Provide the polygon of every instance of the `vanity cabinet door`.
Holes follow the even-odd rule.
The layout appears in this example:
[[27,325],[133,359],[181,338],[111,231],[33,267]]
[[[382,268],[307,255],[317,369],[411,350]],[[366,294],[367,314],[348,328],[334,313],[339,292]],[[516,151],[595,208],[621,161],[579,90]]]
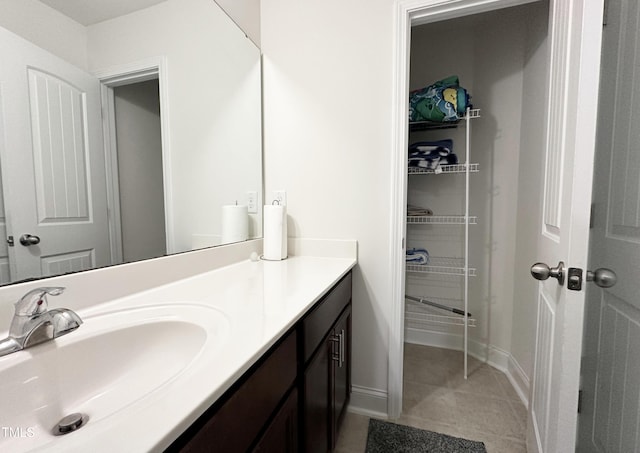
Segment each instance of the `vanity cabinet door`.
[[331,368],[331,353],[332,349],[330,335],[326,335],[322,342],[322,346],[316,353],[308,364],[304,372],[304,390],[303,401],[304,411],[303,416],[304,446],[303,452],[308,453],[325,453],[329,451],[330,441],[330,430],[331,408],[330,400],[331,388],[330,376]]
[[351,318],[351,305],[349,304],[323,340],[322,347],[318,349],[307,366],[304,373],[304,437],[305,453],[323,453],[334,450],[337,439],[338,430],[348,402],[351,390],[350,370]]
[[255,453],[296,453],[298,450],[298,393],[295,387],[268,427],[254,450]]
[[321,342],[325,341],[329,331],[331,331],[336,321],[347,305],[351,302],[352,282],[352,275],[350,272],[327,293],[310,311],[301,321],[302,329],[302,333],[301,337],[304,363],[307,363],[318,347]]
[[350,304],[343,313],[333,329],[332,346],[333,350],[331,363],[332,365],[331,375],[332,379],[332,397],[331,443],[332,447],[335,448],[339,431],[339,427],[341,423],[350,397],[351,389],[351,307]]

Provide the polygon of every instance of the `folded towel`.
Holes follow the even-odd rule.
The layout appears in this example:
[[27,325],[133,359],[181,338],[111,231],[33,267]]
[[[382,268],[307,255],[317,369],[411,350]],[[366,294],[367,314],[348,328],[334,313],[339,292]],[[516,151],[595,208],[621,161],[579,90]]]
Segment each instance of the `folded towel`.
[[438,166],[445,165],[454,165],[458,164],[458,159],[456,154],[452,153],[448,155],[440,158],[438,162]]
[[406,263],[421,265],[425,265],[429,264],[429,254],[426,249],[418,248],[414,248],[406,251]]
[[433,216],[433,212],[431,209],[419,207],[420,206],[411,205],[407,205],[407,215],[410,216]]
[[432,141],[428,141],[418,142],[414,143],[409,146],[409,153],[417,151],[425,153],[430,153],[436,150],[438,155],[444,156],[452,152],[453,152],[453,141],[450,139],[443,139],[445,140]]
[[416,167],[430,169],[436,169],[442,159],[453,154],[453,142],[449,139],[427,142],[416,142],[409,146],[408,165],[410,167]]
[[422,158],[409,158],[409,167],[416,168],[430,169],[433,170],[437,168],[440,160],[440,158],[430,158],[426,159]]

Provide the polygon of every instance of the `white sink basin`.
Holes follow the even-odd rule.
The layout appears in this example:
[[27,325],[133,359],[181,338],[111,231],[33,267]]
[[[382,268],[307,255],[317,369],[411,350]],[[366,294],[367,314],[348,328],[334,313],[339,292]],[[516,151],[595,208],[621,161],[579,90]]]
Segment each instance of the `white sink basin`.
[[[68,438],[87,435],[107,419],[136,409],[136,405],[161,392],[189,368],[200,354],[209,354],[223,346],[229,338],[229,322],[223,313],[207,306],[194,304],[173,304],[152,306],[114,311],[85,319],[79,329],[55,340],[0,358],[0,451],[60,450]],[[88,423],[76,431],[62,436],[54,436],[52,430],[63,417],[76,412],[88,415]]]

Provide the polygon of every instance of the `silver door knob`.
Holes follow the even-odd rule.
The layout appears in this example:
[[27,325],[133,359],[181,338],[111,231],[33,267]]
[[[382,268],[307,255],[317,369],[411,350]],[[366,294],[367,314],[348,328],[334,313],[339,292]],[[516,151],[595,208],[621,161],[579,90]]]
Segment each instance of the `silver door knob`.
[[617,281],[617,276],[614,271],[606,268],[599,268],[594,271],[587,271],[586,278],[587,281],[592,281],[598,286],[602,288],[607,288],[611,287],[615,285]]
[[27,234],[23,234],[20,238],[20,243],[24,246],[29,246],[38,244],[40,242],[40,238],[38,236]]
[[559,284],[563,286],[564,280],[564,264],[561,260],[556,268],[550,268],[546,263],[535,263],[531,268],[531,273],[534,278],[538,280],[546,280],[550,277],[556,278]]

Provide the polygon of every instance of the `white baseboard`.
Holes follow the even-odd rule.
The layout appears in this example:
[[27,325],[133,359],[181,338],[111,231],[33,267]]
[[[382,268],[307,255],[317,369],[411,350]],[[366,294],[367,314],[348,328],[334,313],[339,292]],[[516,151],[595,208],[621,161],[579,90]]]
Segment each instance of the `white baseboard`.
[[[469,340],[468,347],[468,353],[479,360],[485,361],[490,365],[504,372],[520,398],[526,407],[528,407],[529,384],[529,379],[515,358],[508,352],[494,346],[481,343],[475,340]],[[405,331],[405,342],[448,349],[459,350],[463,350],[463,339],[461,335],[444,332],[431,331],[427,331],[419,329],[407,328]]]
[[509,359],[508,367],[505,372],[518,395],[526,407],[528,407],[530,388],[530,382],[529,378],[514,357],[510,354]]
[[[458,334],[444,332],[428,331],[419,329],[407,328],[405,332],[405,342],[447,349],[459,350],[463,350],[463,337]],[[468,353],[477,359],[487,363],[494,367],[506,372],[508,368],[509,357],[509,353],[501,349],[494,346],[484,344],[470,338],[468,345]]]
[[382,390],[353,385],[349,405],[347,409],[350,412],[375,418],[384,419],[388,418],[387,407],[387,392]]
[[463,350],[463,338],[459,335],[443,332],[431,331],[421,330],[423,329],[406,328],[405,331],[404,342],[447,349],[459,350]]

